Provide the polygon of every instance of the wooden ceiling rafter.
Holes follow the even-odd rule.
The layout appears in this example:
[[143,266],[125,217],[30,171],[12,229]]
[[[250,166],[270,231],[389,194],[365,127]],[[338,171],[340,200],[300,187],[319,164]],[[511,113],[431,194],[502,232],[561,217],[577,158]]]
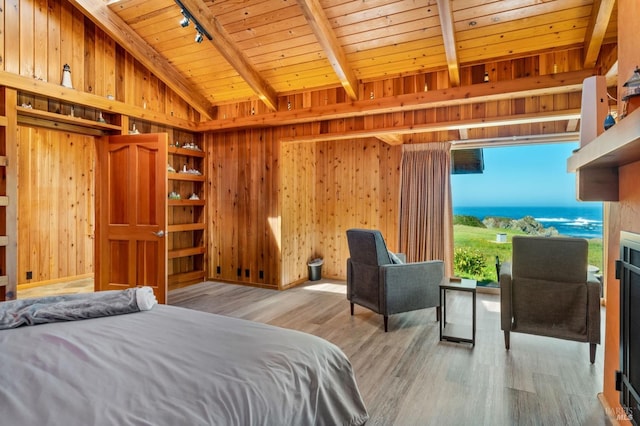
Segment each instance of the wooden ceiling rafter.
[[181,74],[149,44],[135,32],[114,12],[108,8],[106,3],[100,0],[70,0],[71,4],[79,10],[96,25],[123,47],[137,60],[147,68],[172,90],[190,104],[206,119],[213,117],[211,103]]
[[181,2],[190,13],[213,38],[209,41],[252,89],[265,105],[272,111],[277,110],[277,92],[265,81],[257,70],[251,64],[245,55],[231,40],[229,35],[218,21],[205,3],[201,0],[181,0]]
[[383,133],[385,134],[380,134],[376,136],[376,138],[385,143],[389,145],[395,146],[396,145],[401,145],[404,143],[404,139],[403,135],[398,134],[394,133]]
[[338,77],[342,86],[351,100],[359,100],[359,84],[356,76],[347,59],[346,55],[339,42],[322,7],[317,0],[297,0],[307,21],[324,51],[334,71]]
[[594,0],[591,18],[586,33],[584,45],[584,62],[583,66],[586,68],[593,68],[596,64],[605,35],[611,18],[615,3],[615,0]]
[[584,79],[592,75],[592,71],[583,70],[486,83],[400,95],[373,99],[365,99],[348,103],[309,107],[252,116],[213,120],[198,124],[198,131],[211,131],[255,127],[286,125],[297,124],[321,120],[342,119],[350,117],[378,114],[404,112],[415,110],[454,106],[485,102],[509,100],[513,99],[576,92],[581,91]]
[[441,29],[448,69],[451,86],[456,87],[460,85],[460,67],[458,58],[456,41],[453,17],[453,13],[451,7],[450,0],[437,0]]
[[462,129],[473,129],[490,127],[507,126],[569,120],[579,118],[581,109],[565,109],[567,110],[548,111],[524,114],[502,115],[491,117],[420,124],[416,125],[398,126],[360,130],[342,130],[332,133],[321,133],[282,138],[281,142],[315,142],[331,140],[347,140],[373,137],[380,138],[388,134],[405,135],[446,131],[456,131]]

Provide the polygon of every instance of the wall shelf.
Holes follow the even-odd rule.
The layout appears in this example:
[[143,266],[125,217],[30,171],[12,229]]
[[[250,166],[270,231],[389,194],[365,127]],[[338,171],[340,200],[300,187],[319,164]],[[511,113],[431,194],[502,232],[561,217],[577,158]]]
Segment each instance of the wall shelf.
[[200,200],[180,199],[169,199],[168,201],[168,205],[171,206],[205,206],[205,201],[201,199]]
[[601,134],[596,138],[576,151],[567,161],[567,168],[569,172],[576,172],[577,178],[577,198],[583,201],[618,201],[618,168],[640,160],[640,109],[634,111],[608,130]]
[[173,259],[183,257],[193,256],[195,255],[204,254],[206,250],[205,247],[190,247],[192,248],[177,249],[168,251],[168,258]]
[[634,111],[615,125],[592,141],[575,152],[569,159],[567,163],[567,167],[569,171],[574,172],[580,170],[608,167],[617,167],[640,160],[640,109]]
[[193,271],[169,275],[168,279],[168,283],[170,288],[179,288],[191,284],[195,282],[199,282],[204,281],[205,274],[203,270],[195,270]]
[[198,175],[186,173],[178,173],[168,172],[167,175],[168,179],[172,180],[181,181],[204,182],[205,180],[205,176],[203,175]]
[[169,146],[168,149],[168,154],[174,154],[193,157],[197,157],[204,158],[205,156],[205,152],[192,149],[182,148],[173,146]]
[[189,231],[204,230],[205,228],[205,224],[203,223],[190,223],[186,224],[180,224],[168,225],[168,232],[184,232]]
[[[206,205],[204,188],[206,180],[204,175],[178,172],[167,172],[168,186],[169,193],[181,195],[180,199],[169,199],[167,203],[169,208],[168,225],[168,270],[169,274],[168,279],[169,288],[172,289],[203,281],[205,277],[206,241],[206,217],[205,213]],[[184,148],[173,145],[169,145],[167,149],[168,157],[168,164],[178,170],[186,167],[188,171],[192,169],[202,171],[206,165],[206,153],[199,149]],[[198,134],[175,135],[176,140],[189,140],[201,148],[202,141]],[[191,194],[195,194],[201,199],[189,200]]]
[[60,130],[63,131],[70,130],[89,135],[100,136],[108,134],[117,134],[121,133],[121,126],[89,120],[79,117],[68,116],[63,114],[56,113],[18,106],[16,108],[18,116],[18,123]]

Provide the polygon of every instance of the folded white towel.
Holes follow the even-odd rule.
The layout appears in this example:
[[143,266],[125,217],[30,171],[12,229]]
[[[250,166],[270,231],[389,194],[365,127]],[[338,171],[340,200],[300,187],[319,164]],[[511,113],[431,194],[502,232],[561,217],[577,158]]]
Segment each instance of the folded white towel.
[[151,287],[145,286],[136,288],[136,300],[139,310],[142,311],[150,310],[152,307],[158,303],[156,298]]

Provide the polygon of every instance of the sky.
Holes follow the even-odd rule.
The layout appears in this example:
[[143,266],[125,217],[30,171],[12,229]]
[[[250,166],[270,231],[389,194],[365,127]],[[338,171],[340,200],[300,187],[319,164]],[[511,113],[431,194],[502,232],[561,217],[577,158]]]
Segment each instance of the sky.
[[497,206],[573,206],[596,205],[596,203],[584,203],[576,200],[575,181],[575,174],[566,172],[567,159],[580,144],[574,143],[537,144],[528,146],[483,148],[485,168],[483,174],[462,174],[452,175],[452,183],[453,205],[462,207]]

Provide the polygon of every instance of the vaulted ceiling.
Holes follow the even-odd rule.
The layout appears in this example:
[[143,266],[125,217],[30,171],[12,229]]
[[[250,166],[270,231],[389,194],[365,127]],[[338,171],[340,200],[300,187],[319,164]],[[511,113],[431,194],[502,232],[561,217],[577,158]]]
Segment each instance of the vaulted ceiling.
[[[460,71],[462,67],[533,55],[537,52],[582,48],[582,67],[591,73],[604,45],[616,42],[617,33],[615,0],[248,0],[122,0],[106,2],[102,0],[70,0],[80,9],[175,91],[187,100],[207,118],[214,118],[215,106],[258,99],[271,111],[278,110],[278,96],[325,88],[342,86],[350,102],[364,102],[361,85],[367,82],[430,71],[447,70],[449,87],[461,86]],[[181,11],[198,21],[204,40],[197,44],[193,19],[184,28],[178,23],[183,17]],[[529,87],[520,86],[517,91],[524,93]],[[529,89],[537,89],[534,81]]]

